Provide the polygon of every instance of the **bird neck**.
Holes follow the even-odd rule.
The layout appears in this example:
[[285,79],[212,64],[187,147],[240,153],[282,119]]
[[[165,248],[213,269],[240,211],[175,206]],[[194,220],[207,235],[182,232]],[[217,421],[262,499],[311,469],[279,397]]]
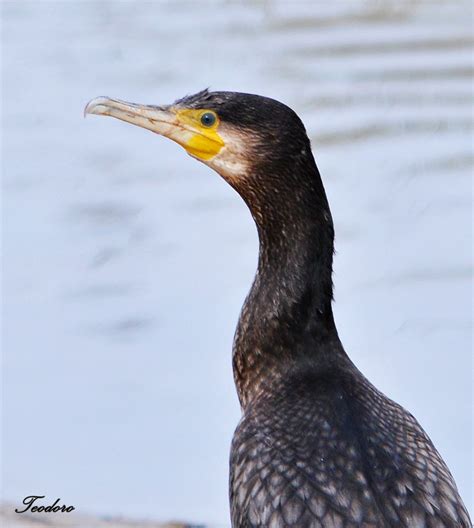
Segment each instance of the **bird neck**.
[[252,192],[253,201],[246,200],[257,225],[260,243],[258,268],[252,287],[243,307],[235,335],[233,354],[234,377],[241,404],[243,408],[254,398],[276,384],[296,368],[321,368],[335,353],[342,351],[332,313],[332,266],[334,231],[329,207],[319,173],[313,160],[310,174],[305,166],[305,179],[299,182],[298,194],[275,192],[270,196],[271,190],[266,189],[265,200],[260,203]]

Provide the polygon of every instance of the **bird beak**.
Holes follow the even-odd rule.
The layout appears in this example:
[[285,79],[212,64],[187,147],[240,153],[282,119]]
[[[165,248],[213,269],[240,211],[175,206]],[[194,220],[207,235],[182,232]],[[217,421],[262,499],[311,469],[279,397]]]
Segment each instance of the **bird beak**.
[[156,106],[135,104],[105,97],[97,97],[87,104],[84,111],[84,116],[90,114],[110,116],[152,131],[176,142],[186,149],[189,154],[201,160],[209,160],[217,154],[224,144],[222,139],[215,130],[200,130],[195,114],[200,114],[198,110],[185,110],[172,106]]
[[177,115],[167,106],[161,106],[141,105],[113,99],[106,97],[97,97],[89,102],[86,106],[84,112],[84,116],[90,114],[110,116],[146,129],[171,139],[184,146],[189,138],[189,133],[179,126]]

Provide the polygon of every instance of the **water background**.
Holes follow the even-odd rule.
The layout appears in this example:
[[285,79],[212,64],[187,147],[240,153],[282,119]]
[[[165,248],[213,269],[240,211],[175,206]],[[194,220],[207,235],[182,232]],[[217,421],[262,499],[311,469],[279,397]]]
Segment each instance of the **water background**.
[[148,132],[111,119],[81,116],[86,101],[100,94],[150,104],[166,103],[205,87],[258,93],[279,99],[296,109],[307,126],[335,219],[337,254],[335,260],[335,314],[342,341],[354,362],[378,388],[410,410],[418,418],[451,468],[468,507],[472,510],[471,259],[473,70],[472,3],[456,1],[404,2],[234,2],[14,1],[2,2],[3,264],[3,498],[17,503],[28,494],[41,494],[73,504],[80,513],[120,514],[160,520],[177,519],[228,525],[228,448],[240,413],[231,373],[231,343],[239,311],[254,274],[257,255],[257,233],[244,203],[217,175],[185,154],[178,146]]

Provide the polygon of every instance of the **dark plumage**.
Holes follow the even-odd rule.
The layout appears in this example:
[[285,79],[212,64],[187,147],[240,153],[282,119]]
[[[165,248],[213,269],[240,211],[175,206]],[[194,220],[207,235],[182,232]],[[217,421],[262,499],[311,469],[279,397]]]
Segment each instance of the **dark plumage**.
[[230,182],[246,201],[257,224],[260,242],[260,255],[257,275],[241,314],[235,338],[233,357],[234,373],[243,415],[233,439],[230,466],[230,495],[233,527],[378,527],[385,526],[424,527],[467,527],[471,525],[451,474],[430,440],[413,416],[379,392],[357,369],[347,356],[339,339],[332,314],[332,262],[334,230],[328,202],[303,124],[293,111],[281,103],[258,96],[230,93],[210,93],[206,91],[178,103],[183,106],[214,109],[221,119],[239,128],[248,139],[253,171],[244,177]]
[[332,313],[332,265],[334,230],[328,202],[303,123],[291,109],[276,101],[254,95],[206,91],[178,100],[171,108],[212,110],[218,115],[226,147],[207,163],[218,171],[238,192],[246,202],[257,225],[260,243],[258,270],[253,285],[244,305],[236,332],[233,351],[234,376],[243,415],[233,438],[230,462],[230,494],[232,525],[236,528],[264,527],[269,528],[402,527],[413,528],[470,527],[471,523],[450,472],[426,434],[411,414],[379,392],[358,370],[347,356],[339,339]]

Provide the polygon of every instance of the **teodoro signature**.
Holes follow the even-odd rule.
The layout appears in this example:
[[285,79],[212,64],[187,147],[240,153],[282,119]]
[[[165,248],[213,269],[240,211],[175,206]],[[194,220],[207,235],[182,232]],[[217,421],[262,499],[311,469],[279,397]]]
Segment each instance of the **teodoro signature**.
[[54,503],[47,505],[40,505],[35,502],[39,500],[45,498],[45,496],[31,495],[25,497],[22,502],[24,509],[20,509],[16,508],[15,511],[17,513],[24,513],[28,512],[35,513],[69,513],[76,509],[74,506],[68,506],[64,504],[60,505],[59,503],[61,499],[59,497]]

